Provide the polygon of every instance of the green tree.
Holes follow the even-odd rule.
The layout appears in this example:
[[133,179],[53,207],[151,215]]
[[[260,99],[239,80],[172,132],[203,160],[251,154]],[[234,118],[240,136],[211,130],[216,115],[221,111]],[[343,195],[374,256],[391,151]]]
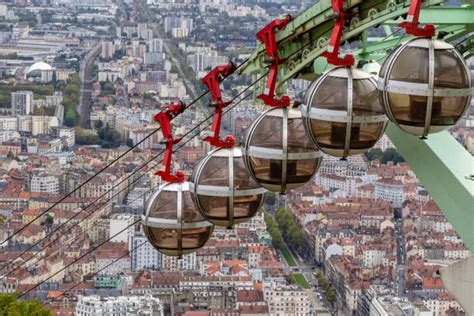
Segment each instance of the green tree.
[[10,294],[0,294],[0,315],[5,316],[51,316],[52,312],[41,304],[38,300],[17,300],[16,295]]
[[115,130],[108,125],[110,124],[106,124],[106,126],[98,130],[97,134],[100,140],[102,140],[101,146],[104,148],[115,148],[120,146],[121,141],[121,137],[120,133]]
[[330,303],[334,303],[336,300],[336,296],[333,290],[330,290],[327,294],[327,296],[326,294],[328,300]]
[[45,223],[48,225],[52,225],[54,221],[54,217],[52,215],[48,214],[47,213],[47,217]]
[[45,108],[43,107],[36,107],[33,111],[33,115],[38,116],[47,116],[47,112]]
[[275,204],[276,200],[276,195],[273,193],[267,193],[266,196],[266,204],[273,205]]
[[73,127],[77,125],[79,122],[79,116],[77,112],[74,107],[68,107],[67,111],[66,112],[64,120],[64,124],[69,127]]
[[54,71],[52,77],[52,82],[54,86],[56,86],[57,80],[57,76],[56,71]]
[[385,164],[390,161],[396,164],[400,163],[405,162],[404,158],[402,157],[396,149],[392,148],[388,148],[383,154],[381,158],[381,163],[384,164]]
[[134,143],[132,139],[128,138],[126,141],[126,145],[129,147],[133,147],[134,145]]
[[382,150],[379,148],[374,148],[364,154],[367,159],[367,160],[372,161],[376,160],[380,160],[383,154]]
[[103,127],[103,123],[100,119],[98,122],[97,120],[94,124],[94,127],[97,129],[101,129]]

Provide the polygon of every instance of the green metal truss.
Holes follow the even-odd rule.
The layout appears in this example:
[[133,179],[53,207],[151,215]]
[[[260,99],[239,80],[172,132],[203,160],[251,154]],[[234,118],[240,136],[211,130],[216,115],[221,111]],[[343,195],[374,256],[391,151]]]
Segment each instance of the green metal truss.
[[[471,251],[474,251],[474,158],[447,132],[430,135],[429,140],[421,140],[405,133],[390,123],[386,133],[403,156]],[[284,82],[293,78],[314,79],[328,67],[324,58],[318,57],[326,50],[334,22],[328,18],[332,11],[330,0],[321,0],[297,17],[283,30],[276,34],[281,58],[289,57],[287,62],[280,67],[278,93],[284,93]],[[357,60],[374,61],[381,63],[393,48],[407,40],[401,31],[392,31],[395,24],[403,20],[408,11],[410,1],[350,0],[345,2],[353,16],[342,40],[358,43],[360,48],[351,52]],[[458,48],[467,59],[474,55],[474,10],[473,1],[464,1],[465,5],[458,7],[444,7],[445,0],[426,0],[420,18],[421,23],[436,24],[438,32],[446,32],[444,39],[450,42],[469,36]],[[264,47],[260,43],[247,63],[241,68],[240,73],[245,74],[266,71]],[[383,25],[386,34],[385,38],[369,38],[368,29]]]

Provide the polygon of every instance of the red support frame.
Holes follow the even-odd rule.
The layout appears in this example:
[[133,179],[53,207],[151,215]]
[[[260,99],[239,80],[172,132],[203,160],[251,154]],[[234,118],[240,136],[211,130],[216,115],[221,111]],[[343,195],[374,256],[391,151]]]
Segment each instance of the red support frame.
[[212,145],[219,148],[231,148],[235,146],[235,138],[232,136],[227,136],[225,140],[220,139],[220,132],[223,113],[223,109],[228,106],[231,102],[227,102],[223,101],[220,85],[223,79],[233,73],[236,69],[236,65],[231,61],[227,66],[219,66],[210,71],[202,80],[202,81],[208,88],[210,92],[212,100],[211,106],[215,107],[213,123],[211,129],[214,134],[203,139],[203,141],[208,142]]
[[175,117],[184,111],[186,107],[182,101],[178,103],[173,105],[168,106],[165,111],[162,111],[155,115],[154,120],[160,124],[164,139],[162,142],[166,144],[166,148],[163,161],[165,168],[163,171],[159,171],[155,174],[163,179],[161,180],[171,183],[181,183],[185,181],[185,174],[181,171],[176,172],[176,174],[171,174],[171,163],[173,151],[173,145],[177,144],[182,138],[173,138],[171,124],[171,119]]
[[276,39],[276,32],[285,29],[288,24],[291,20],[291,15],[284,19],[278,19],[273,21],[257,33],[256,38],[265,45],[265,49],[268,59],[267,60],[269,71],[264,94],[259,95],[257,98],[263,101],[266,105],[276,107],[288,107],[290,104],[290,98],[287,96],[283,96],[279,99],[275,98],[276,82],[277,84],[279,66],[284,60],[280,59]]
[[401,23],[397,26],[405,28],[406,34],[416,36],[431,37],[435,35],[436,29],[434,25],[430,24],[424,25],[423,29],[419,27],[419,17],[422,5],[422,0],[412,0],[410,6],[407,18],[407,21]]
[[339,57],[341,41],[344,29],[344,25],[346,17],[346,13],[344,11],[344,0],[332,0],[332,8],[336,19],[334,27],[329,44],[328,50],[321,55],[326,57],[328,63],[337,66],[350,66],[354,65],[354,59],[353,55],[347,54],[342,58]]

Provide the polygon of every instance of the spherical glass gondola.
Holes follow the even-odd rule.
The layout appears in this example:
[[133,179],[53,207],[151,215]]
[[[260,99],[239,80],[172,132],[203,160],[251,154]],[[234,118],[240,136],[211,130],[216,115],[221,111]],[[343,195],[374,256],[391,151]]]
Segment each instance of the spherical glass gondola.
[[211,151],[205,158],[201,160],[195,169],[191,178],[191,190],[197,208],[205,218],[213,224],[230,228],[235,224],[241,223],[248,220],[256,214],[263,204],[266,190],[251,178],[245,166],[242,156],[242,149],[237,147],[235,148],[222,148]]
[[175,183],[164,185],[149,198],[142,220],[142,226],[147,238],[153,247],[165,255],[181,257],[183,255],[191,253],[204,246],[212,234],[213,230],[213,225],[204,219],[200,213],[195,208],[191,195],[188,182],[183,183]]
[[247,168],[254,179],[263,187],[272,192],[284,193],[288,190],[295,189],[304,185],[310,181],[319,169],[322,159],[322,155],[306,134],[300,113],[297,109],[281,108],[273,108],[262,114],[250,127],[245,141],[244,158]]
[[442,131],[456,124],[466,111],[470,104],[472,94],[470,72],[459,52],[452,45],[439,40],[428,38],[415,38],[394,51],[386,60],[380,71],[378,85],[380,99],[390,120],[407,132],[416,136],[425,137],[429,134]]
[[306,93],[304,103],[301,107],[305,128],[308,134],[320,150],[332,156],[339,157],[344,159],[351,155],[359,154],[367,151],[374,146],[383,134],[387,119],[379,102],[376,84],[370,74],[358,69],[347,67],[339,67],[328,71],[310,85]]

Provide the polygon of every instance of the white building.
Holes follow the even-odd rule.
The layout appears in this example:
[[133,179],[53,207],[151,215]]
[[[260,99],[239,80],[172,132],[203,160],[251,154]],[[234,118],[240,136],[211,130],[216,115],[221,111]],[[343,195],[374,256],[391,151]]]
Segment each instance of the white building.
[[134,235],[129,246],[129,250],[135,249],[131,253],[131,267],[132,271],[153,270],[158,270],[161,266],[161,255],[148,241],[144,236]]
[[111,219],[110,220],[110,236],[116,236],[111,239],[112,242],[130,242],[130,241],[134,234],[134,225],[132,225],[134,221],[133,215],[127,214],[120,214]]
[[189,18],[181,17],[165,17],[164,21],[164,25],[165,31],[166,33],[170,32],[173,33],[173,29],[181,29],[188,34],[192,32],[193,30],[193,19]]
[[163,51],[163,41],[162,39],[154,38],[155,39],[151,39],[148,44],[149,52],[156,53],[164,52]]
[[381,251],[376,249],[364,249],[363,252],[363,256],[364,266],[368,268],[373,268],[382,264],[384,256],[384,252]]
[[169,271],[174,271],[197,270],[197,262],[196,253],[194,252],[190,254],[183,255],[182,259],[178,259],[177,257],[173,257],[164,255],[162,255],[162,270]]
[[462,308],[456,300],[449,294],[445,293],[441,293],[441,295],[435,299],[423,300],[423,304],[432,312],[432,316],[443,316],[448,315],[447,311],[451,309],[459,312],[462,311]]
[[273,282],[264,282],[263,292],[265,301],[268,303],[269,309],[269,315],[280,316],[290,315],[297,316],[305,316],[310,314],[310,309],[311,303],[309,298],[305,291],[296,286],[277,285]]
[[41,135],[46,134],[50,134],[53,127],[57,127],[59,126],[59,122],[57,117],[53,116],[28,116],[31,120],[31,132],[33,136]]
[[94,295],[92,296],[79,296],[75,311],[75,316],[117,316],[140,315],[156,315],[160,316],[164,315],[164,310],[163,305],[159,299],[150,295],[138,296],[125,296],[102,298],[99,296]]
[[50,134],[52,127],[59,127],[59,121],[57,117],[53,116],[46,116],[19,115],[17,118],[17,132],[26,132],[30,133],[34,136],[42,135],[46,134]]
[[393,207],[401,207],[404,200],[404,191],[402,182],[392,179],[379,179],[375,184],[375,190],[374,199],[381,199],[387,201],[391,203]]
[[59,138],[63,140],[65,148],[66,147],[70,147],[74,146],[75,142],[75,132],[74,128],[61,127],[59,130],[58,135]]
[[106,59],[111,59],[113,56],[115,52],[115,47],[113,43],[113,42],[106,41],[101,43],[101,58]]
[[0,116],[0,131],[17,131],[18,123],[17,119],[16,117],[8,116]]
[[34,175],[32,176],[31,183],[31,192],[37,192],[53,194],[59,194],[60,184],[59,177],[48,174],[42,170],[36,171],[38,172],[33,171]]
[[12,115],[28,115],[32,113],[33,107],[33,92],[31,91],[19,91],[15,92],[11,92],[11,111]]
[[318,177],[316,177],[316,183],[324,190],[330,191],[331,189],[342,190],[344,193],[345,197],[354,197],[356,194],[356,178],[351,178],[343,177],[331,174],[320,173]]
[[130,256],[125,253],[119,252],[111,256],[109,252],[100,252],[95,256],[96,262],[96,271],[101,271],[101,274],[106,275],[116,275],[122,273],[126,273],[131,271],[131,263]]
[[143,209],[147,200],[151,193],[151,190],[148,188],[136,187],[128,194],[127,198],[126,205],[135,209]]

